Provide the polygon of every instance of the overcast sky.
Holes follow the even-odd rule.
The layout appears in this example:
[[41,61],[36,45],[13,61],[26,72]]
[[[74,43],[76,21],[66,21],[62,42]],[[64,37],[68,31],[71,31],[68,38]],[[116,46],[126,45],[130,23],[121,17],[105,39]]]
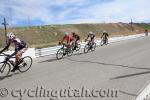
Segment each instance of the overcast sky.
[[35,25],[56,24],[64,24],[71,23],[69,24],[80,23],[92,23],[113,22],[129,22],[131,18],[132,18],[134,22],[150,22],[150,0],[0,0],[0,21],[2,22],[4,16],[6,17],[10,25],[29,25],[27,24]]

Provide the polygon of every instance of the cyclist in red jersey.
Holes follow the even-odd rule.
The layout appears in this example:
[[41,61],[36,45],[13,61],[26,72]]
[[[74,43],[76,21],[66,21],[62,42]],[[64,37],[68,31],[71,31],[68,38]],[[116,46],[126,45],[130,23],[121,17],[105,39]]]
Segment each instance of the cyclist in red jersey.
[[71,46],[73,42],[74,38],[73,39],[73,35],[74,34],[65,32],[64,35],[64,36],[61,42],[60,41],[61,45],[63,43],[67,45],[67,46]]

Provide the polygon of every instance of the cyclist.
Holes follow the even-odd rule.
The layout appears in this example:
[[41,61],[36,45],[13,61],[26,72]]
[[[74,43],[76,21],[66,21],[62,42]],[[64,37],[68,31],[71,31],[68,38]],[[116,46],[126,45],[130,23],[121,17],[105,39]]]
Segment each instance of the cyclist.
[[75,46],[74,49],[75,51],[78,45],[79,39],[80,41],[80,36],[74,32],[72,32],[73,38],[74,38],[74,42]]
[[95,35],[93,32],[89,32],[88,35],[87,39],[84,41],[89,41],[89,44],[91,41],[94,45]]
[[106,41],[108,41],[109,33],[108,35],[107,31],[103,31],[103,33],[101,37],[103,39]]
[[12,54],[7,58],[5,59],[7,60],[15,55],[16,60],[15,58],[14,68],[10,71],[13,72],[14,72],[18,69],[18,65],[20,61],[22,55],[27,49],[28,48],[26,43],[18,38],[11,32],[7,34],[7,44],[3,50],[1,52],[0,50],[0,54],[6,50],[8,49],[12,42],[15,46],[15,52]]
[[145,36],[148,36],[148,30],[146,28],[145,32]]
[[71,34],[66,32],[65,31],[64,36],[62,40],[59,44],[61,44],[65,42],[66,46],[69,47],[72,45],[74,38],[73,39],[73,34]]

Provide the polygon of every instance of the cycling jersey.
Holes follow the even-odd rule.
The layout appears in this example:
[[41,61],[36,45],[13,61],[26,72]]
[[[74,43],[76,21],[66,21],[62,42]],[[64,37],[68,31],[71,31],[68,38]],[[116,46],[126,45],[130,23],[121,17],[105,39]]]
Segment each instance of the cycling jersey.
[[95,35],[93,34],[89,34],[88,37],[89,40],[89,37],[91,41],[93,41],[95,37]]
[[23,48],[27,48],[27,47],[26,43],[18,38],[17,38],[13,40],[10,40],[10,43],[14,43],[15,46],[15,50],[18,51],[22,49]]
[[14,56],[16,53],[24,48],[28,48],[27,47],[26,43],[18,38],[16,38],[12,40],[8,39],[7,40],[7,44],[3,50],[0,52],[2,52],[8,49],[11,43],[14,43],[15,47],[15,52],[10,56]]
[[108,33],[103,33],[103,34],[101,38],[103,38],[103,37],[106,38],[109,36]]
[[69,43],[73,41],[73,35],[71,34],[67,34],[69,35],[65,35],[63,39],[64,41],[65,39],[67,43]]
[[76,34],[75,33],[74,37],[76,41],[80,40],[80,36]]

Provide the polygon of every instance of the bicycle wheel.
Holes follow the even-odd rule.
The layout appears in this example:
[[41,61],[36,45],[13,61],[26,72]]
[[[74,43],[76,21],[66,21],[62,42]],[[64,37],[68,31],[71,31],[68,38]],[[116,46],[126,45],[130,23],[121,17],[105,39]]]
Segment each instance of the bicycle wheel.
[[2,64],[2,65],[0,69],[0,78],[4,78],[4,77],[8,76],[9,72],[10,74],[11,67],[9,63],[6,63]]
[[81,47],[80,43],[79,45],[78,43],[76,50],[77,51],[79,51]]
[[96,47],[96,43],[95,42],[92,46],[91,51],[95,51]]
[[64,54],[64,48],[63,50],[62,48],[58,50],[56,54],[56,58],[59,60],[63,58]]
[[100,45],[103,46],[104,44],[104,40],[101,40]]
[[66,53],[67,51],[67,56],[72,56],[73,52],[73,47],[70,47],[65,50],[67,50]]
[[24,72],[28,71],[31,67],[32,66],[32,62],[33,62],[31,57],[27,56],[23,58],[22,57],[21,63],[17,66],[19,66],[19,71],[23,73]]
[[90,47],[87,43],[84,48],[84,53],[88,53],[89,49],[89,47]]
[[108,40],[106,40],[105,45],[108,45]]

